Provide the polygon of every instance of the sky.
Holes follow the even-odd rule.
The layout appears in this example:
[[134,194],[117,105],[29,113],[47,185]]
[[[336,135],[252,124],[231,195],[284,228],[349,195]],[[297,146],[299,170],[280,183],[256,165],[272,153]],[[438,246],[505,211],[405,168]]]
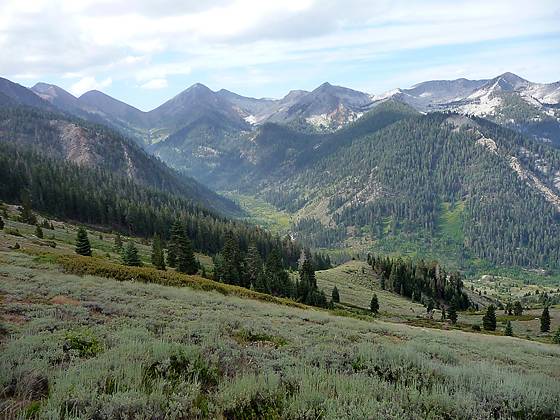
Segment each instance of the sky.
[[293,89],[312,90],[324,81],[376,94],[399,87],[405,88],[426,80],[466,78],[476,79],[491,78],[508,71],[535,82],[547,83],[560,80],[560,0],[454,0],[393,1],[377,0],[206,0],[0,0],[0,76],[30,87],[39,81],[56,84],[77,96],[95,88],[143,110],[149,111],[198,81],[215,90],[224,88],[246,96],[280,98]]

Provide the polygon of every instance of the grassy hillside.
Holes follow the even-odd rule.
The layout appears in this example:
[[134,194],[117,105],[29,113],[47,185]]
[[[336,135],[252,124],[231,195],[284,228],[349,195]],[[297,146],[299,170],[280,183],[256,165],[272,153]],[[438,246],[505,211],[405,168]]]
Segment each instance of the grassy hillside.
[[556,402],[560,396],[560,347],[522,340],[449,331],[429,330],[391,323],[338,317],[322,311],[298,309],[208,292],[87,276],[83,277],[61,273],[58,267],[19,252],[0,247],[0,284],[2,327],[0,365],[3,413],[14,416],[18,410],[33,418],[129,418],[135,416],[177,418],[419,418],[554,417],[560,415]]

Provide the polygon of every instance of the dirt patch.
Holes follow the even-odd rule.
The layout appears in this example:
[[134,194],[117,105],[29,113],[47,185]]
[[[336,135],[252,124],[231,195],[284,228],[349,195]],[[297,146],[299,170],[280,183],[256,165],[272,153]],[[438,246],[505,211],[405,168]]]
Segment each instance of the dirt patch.
[[51,304],[68,305],[79,306],[80,302],[77,300],[67,296],[62,295],[58,295],[50,299]]
[[2,316],[2,320],[9,323],[20,325],[25,323],[29,321],[29,319],[26,315],[7,313],[9,314],[3,314]]

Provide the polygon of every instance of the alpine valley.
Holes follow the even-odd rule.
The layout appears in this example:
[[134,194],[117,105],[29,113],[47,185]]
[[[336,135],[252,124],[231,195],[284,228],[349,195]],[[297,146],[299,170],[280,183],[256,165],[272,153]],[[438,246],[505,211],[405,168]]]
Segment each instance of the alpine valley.
[[[16,145],[36,145],[54,155],[85,166],[117,172],[148,187],[160,187],[182,195],[198,205],[235,217],[258,220],[258,208],[267,207],[270,213],[261,221],[315,249],[349,249],[353,252],[378,252],[438,259],[472,274],[506,268],[554,273],[560,266],[560,82],[549,84],[533,83],[507,72],[492,79],[475,80],[466,79],[427,81],[411,87],[374,95],[325,83],[312,91],[292,90],[282,99],[254,99],[225,90],[214,91],[197,83],[153,110],[146,113],[95,90],[76,97],[57,86],[39,83],[29,89],[4,79],[0,80],[0,140]],[[223,192],[230,199],[213,194],[207,187]],[[277,223],[284,216],[289,222]]]

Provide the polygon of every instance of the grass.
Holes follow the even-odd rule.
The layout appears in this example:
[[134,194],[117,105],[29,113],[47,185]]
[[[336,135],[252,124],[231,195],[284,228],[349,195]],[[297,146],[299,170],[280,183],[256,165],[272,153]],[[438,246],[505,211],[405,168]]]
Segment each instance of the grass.
[[288,418],[394,418],[554,418],[560,416],[560,347],[513,338],[412,327],[407,325],[342,317],[325,312],[291,307],[207,291],[65,273],[49,262],[35,259],[32,255],[1,249],[0,286],[2,327],[0,361],[0,385],[6,417],[30,414],[40,418]]
[[423,306],[400,296],[381,289],[377,280],[370,266],[362,261],[352,260],[328,270],[317,271],[316,274],[318,286],[330,298],[333,288],[336,286],[339,291],[341,303],[367,310],[368,311],[373,293],[377,294],[380,306],[380,311],[383,316],[395,319],[418,316],[425,314],[426,310]]
[[446,202],[442,204],[442,209],[439,226],[442,236],[450,238],[453,242],[460,243],[464,242],[464,237],[462,229],[462,220],[461,220],[464,209],[464,202],[460,202],[453,204]]
[[235,192],[226,192],[225,195],[239,204],[242,209],[248,214],[247,218],[250,222],[261,226],[277,234],[284,234],[288,233],[291,226],[293,217],[287,212],[278,210],[272,205],[263,200],[256,197]]

